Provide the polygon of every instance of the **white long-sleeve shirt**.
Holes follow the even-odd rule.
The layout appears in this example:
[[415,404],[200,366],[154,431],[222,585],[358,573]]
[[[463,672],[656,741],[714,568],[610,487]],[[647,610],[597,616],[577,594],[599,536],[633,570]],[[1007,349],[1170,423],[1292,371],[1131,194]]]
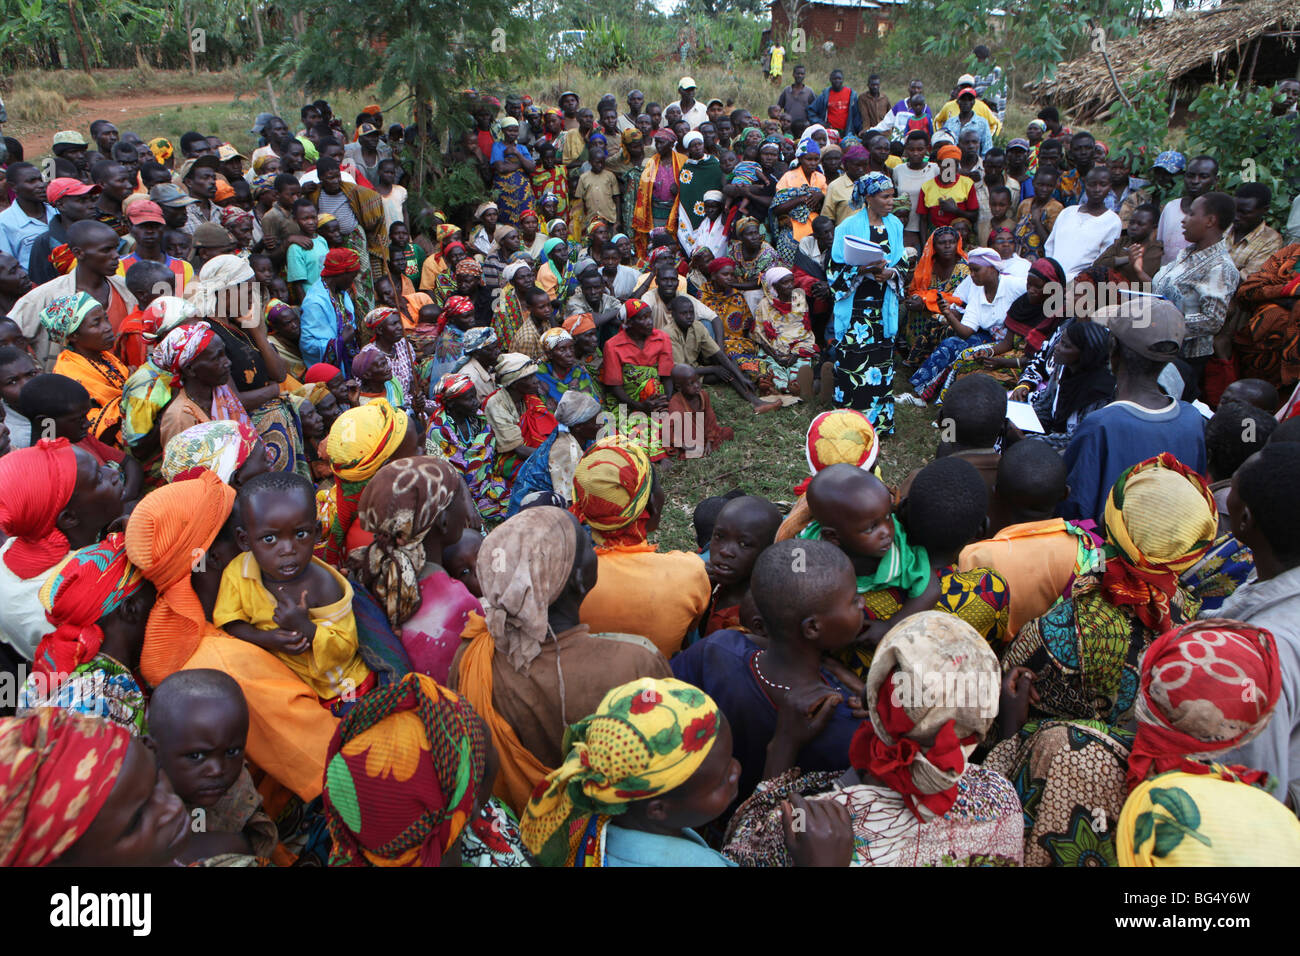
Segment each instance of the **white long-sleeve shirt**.
[[1096,217],[1082,210],[1082,206],[1069,206],[1062,210],[1055,220],[1053,228],[1044,245],[1044,255],[1057,260],[1066,273],[1067,282],[1072,281],[1078,273],[1090,267],[1101,254],[1119,238],[1123,228],[1121,220],[1115,212],[1108,210]]

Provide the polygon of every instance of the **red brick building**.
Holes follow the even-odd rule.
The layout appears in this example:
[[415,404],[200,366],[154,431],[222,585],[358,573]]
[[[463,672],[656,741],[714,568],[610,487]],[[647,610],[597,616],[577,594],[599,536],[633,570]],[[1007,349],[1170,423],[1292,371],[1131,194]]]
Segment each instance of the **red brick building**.
[[[798,23],[806,32],[806,38],[810,48],[830,41],[840,48],[852,47],[859,37],[872,35],[881,36],[890,30],[892,9],[907,0],[801,0],[797,7]],[[771,3],[772,31],[776,37],[789,37],[791,26],[788,5],[795,6],[796,0],[775,0]]]

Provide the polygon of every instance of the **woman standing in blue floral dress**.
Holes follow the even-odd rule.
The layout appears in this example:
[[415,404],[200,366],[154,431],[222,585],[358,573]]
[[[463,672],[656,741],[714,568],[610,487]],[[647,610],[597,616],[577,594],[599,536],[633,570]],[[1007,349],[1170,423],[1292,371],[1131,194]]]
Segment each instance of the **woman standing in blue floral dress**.
[[[859,211],[836,228],[827,271],[829,284],[834,295],[833,324],[827,339],[834,365],[834,400],[837,406],[854,408],[865,413],[881,438],[892,434],[894,425],[893,377],[894,373],[894,342],[897,335],[900,303],[906,292],[900,267],[904,262],[903,223],[891,213],[895,191],[892,180],[882,173],[869,173],[857,181],[850,201]],[[873,242],[883,256],[883,261],[867,268],[846,264],[846,243],[850,238],[858,248]]]

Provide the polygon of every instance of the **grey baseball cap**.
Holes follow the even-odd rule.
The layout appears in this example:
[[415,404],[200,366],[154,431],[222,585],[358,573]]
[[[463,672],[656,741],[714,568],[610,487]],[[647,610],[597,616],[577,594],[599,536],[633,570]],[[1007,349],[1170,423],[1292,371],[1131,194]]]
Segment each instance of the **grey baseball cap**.
[[199,201],[187,194],[174,184],[166,183],[154,186],[150,190],[149,195],[152,200],[158,204],[175,208],[189,205]]
[[1141,355],[1154,361],[1168,362],[1177,357],[1186,335],[1186,326],[1184,317],[1177,307],[1164,298],[1148,295],[1130,297],[1120,304],[1103,307],[1095,312],[1091,320],[1107,327],[1119,342]]

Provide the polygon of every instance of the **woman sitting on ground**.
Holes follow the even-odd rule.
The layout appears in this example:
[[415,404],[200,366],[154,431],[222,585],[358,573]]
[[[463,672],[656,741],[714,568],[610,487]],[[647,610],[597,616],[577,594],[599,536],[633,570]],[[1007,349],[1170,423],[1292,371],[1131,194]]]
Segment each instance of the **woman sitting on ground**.
[[1209,549],[1217,529],[1216,507],[1204,479],[1166,453],[1127,469],[1111,490],[1105,510],[1106,568],[1075,577],[1069,592],[1041,617],[1026,624],[1002,657],[1007,686],[1000,743],[991,751],[984,765],[1009,777],[1026,806],[1025,865],[1116,865],[1114,829],[1125,797],[1124,779],[1134,736],[1126,728],[1136,705],[1142,655],[1155,637],[1192,619],[1199,606],[1180,585],[1177,577]]
[[554,507],[541,506],[525,509],[490,533],[482,543],[477,573],[482,592],[483,620],[467,626],[464,643],[452,664],[449,682],[485,718],[501,764],[494,793],[513,809],[522,810],[537,786],[564,758],[563,741],[570,724],[595,710],[611,687],[642,677],[671,677],[668,664],[647,639],[630,634],[592,633],[579,619],[579,609],[597,579],[597,557],[573,515]]
[[[866,683],[865,707],[869,714],[852,740],[849,770],[802,773],[797,767],[763,782],[731,818],[724,853],[744,866],[791,866],[783,834],[781,804],[794,794],[842,804],[848,809],[855,838],[854,866],[981,866],[1020,865],[1023,859],[1023,811],[1013,786],[999,774],[970,763],[970,756],[992,726],[997,709],[986,694],[999,686],[1000,672],[995,654],[969,625],[941,611],[927,611],[910,617],[892,629],[878,646]],[[953,694],[921,695],[922,685],[941,675]]]

